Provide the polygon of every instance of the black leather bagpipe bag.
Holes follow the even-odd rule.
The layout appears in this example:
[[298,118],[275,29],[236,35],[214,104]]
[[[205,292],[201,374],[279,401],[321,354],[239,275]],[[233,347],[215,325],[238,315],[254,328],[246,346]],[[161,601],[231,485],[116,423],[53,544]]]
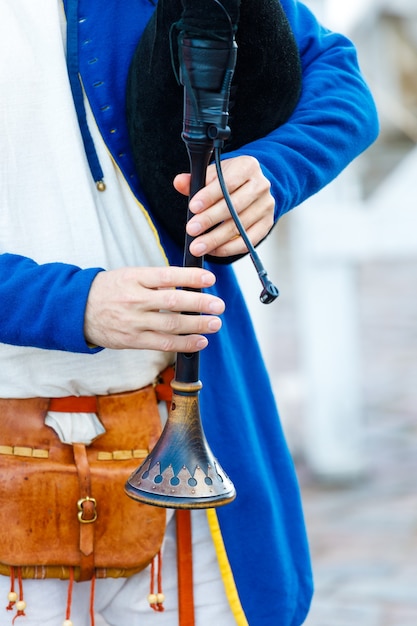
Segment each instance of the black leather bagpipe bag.
[[[143,190],[153,215],[179,245],[183,247],[188,200],[173,188],[172,181],[176,174],[189,171],[189,159],[186,146],[181,137],[183,122],[183,86],[179,84],[173,68],[170,36],[171,26],[179,21],[183,10],[182,0],[159,0],[156,10],[146,28],[133,57],[127,85],[127,118],[134,159]],[[289,24],[279,0],[227,0],[239,5],[236,38],[238,49],[236,66],[232,84],[229,114],[230,137],[222,152],[230,151],[265,135],[285,122],[296,106],[301,90],[301,67],[298,49]],[[212,261],[223,263],[233,260],[210,257]],[[175,33],[174,29],[174,59],[175,63]]]

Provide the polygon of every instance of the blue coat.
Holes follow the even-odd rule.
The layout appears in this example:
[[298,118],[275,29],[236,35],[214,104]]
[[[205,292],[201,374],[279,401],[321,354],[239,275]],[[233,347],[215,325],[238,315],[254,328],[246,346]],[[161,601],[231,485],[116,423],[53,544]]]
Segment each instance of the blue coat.
[[[201,410],[206,434],[214,453],[235,484],[238,496],[234,502],[208,514],[231,605],[240,626],[297,626],[303,623],[311,601],[312,580],[308,549],[296,477],[282,431],[273,396],[247,311],[231,267],[217,265],[210,268],[218,277],[213,291],[221,296],[227,304],[221,332],[212,338],[201,359]],[[358,68],[355,50],[350,41],[321,27],[305,6],[295,0],[281,0],[300,50],[303,73],[303,88],[299,104],[288,122],[268,136],[228,155],[247,154],[257,157],[271,183],[276,205],[276,219],[322,188],[376,138],[378,127],[374,103]],[[83,337],[83,315],[90,285],[99,268],[85,269],[58,263],[38,265],[30,259],[2,251],[0,258],[0,341],[4,343],[92,354]],[[133,167],[124,113],[124,94],[129,61],[155,5],[148,0],[133,0],[93,2],[79,0],[80,20],[80,70],[85,90],[104,140],[136,196],[143,202],[140,184]],[[170,263],[181,265],[182,254],[161,230],[160,235]],[[92,55],[100,61],[88,64]],[[95,86],[98,81],[104,84],[99,90]],[[110,108],[101,108],[109,102],[113,103]]]

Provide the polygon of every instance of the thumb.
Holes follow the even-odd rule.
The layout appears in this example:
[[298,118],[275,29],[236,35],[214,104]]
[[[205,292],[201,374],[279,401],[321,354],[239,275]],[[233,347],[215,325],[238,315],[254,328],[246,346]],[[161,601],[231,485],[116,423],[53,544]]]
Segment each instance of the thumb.
[[177,175],[174,179],[173,184],[174,188],[180,193],[184,195],[189,195],[190,189],[190,179],[191,175],[188,173],[183,173]]

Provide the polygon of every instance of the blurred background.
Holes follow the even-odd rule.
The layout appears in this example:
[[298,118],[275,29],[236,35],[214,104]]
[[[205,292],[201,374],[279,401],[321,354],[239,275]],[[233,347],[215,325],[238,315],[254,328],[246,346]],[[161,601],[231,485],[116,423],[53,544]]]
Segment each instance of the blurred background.
[[238,261],[237,271],[251,311],[269,371],[301,485],[317,590],[306,626],[417,626],[417,177],[417,0],[352,0],[304,0],[326,26],[348,35],[357,46],[360,64],[376,99],[382,130],[376,143],[323,191],[283,218],[259,251],[270,276],[280,289],[280,299],[268,307],[258,302],[259,282],[249,260]]

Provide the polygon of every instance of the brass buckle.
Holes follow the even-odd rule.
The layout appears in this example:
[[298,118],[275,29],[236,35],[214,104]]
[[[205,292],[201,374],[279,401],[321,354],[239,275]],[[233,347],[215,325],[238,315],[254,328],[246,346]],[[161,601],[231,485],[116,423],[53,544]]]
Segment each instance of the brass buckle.
[[[78,513],[78,519],[80,523],[87,524],[95,522],[97,519],[96,503],[96,499],[95,498],[91,498],[87,496],[87,497],[79,499],[77,503]],[[83,519],[82,514],[83,516],[83,504],[88,501],[92,502],[94,507],[94,514],[93,518],[89,519]]]

